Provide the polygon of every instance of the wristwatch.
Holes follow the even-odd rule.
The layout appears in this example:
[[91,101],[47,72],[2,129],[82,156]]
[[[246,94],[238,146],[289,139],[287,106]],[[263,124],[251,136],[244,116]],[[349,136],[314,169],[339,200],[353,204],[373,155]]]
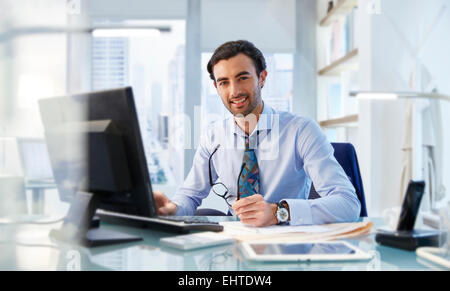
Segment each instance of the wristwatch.
[[290,217],[289,208],[289,206],[286,201],[282,201],[278,203],[278,208],[276,213],[276,217],[278,221],[278,224],[284,224],[289,221]]

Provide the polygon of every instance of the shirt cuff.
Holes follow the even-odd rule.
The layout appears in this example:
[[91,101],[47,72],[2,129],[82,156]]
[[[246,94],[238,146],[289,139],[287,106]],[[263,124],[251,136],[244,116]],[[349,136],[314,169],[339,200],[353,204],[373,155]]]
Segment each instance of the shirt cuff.
[[174,202],[177,206],[177,212],[173,215],[176,216],[185,216],[184,214],[185,212],[183,208],[180,204]]
[[193,216],[195,212],[190,205],[186,202],[182,201],[182,199],[178,200],[177,198],[171,200],[173,203],[177,205],[177,212],[173,215],[178,216]]
[[289,205],[290,219],[289,224],[292,225],[312,225],[313,221],[311,212],[311,208],[310,204],[307,200],[299,199],[284,199],[279,202],[285,202]]

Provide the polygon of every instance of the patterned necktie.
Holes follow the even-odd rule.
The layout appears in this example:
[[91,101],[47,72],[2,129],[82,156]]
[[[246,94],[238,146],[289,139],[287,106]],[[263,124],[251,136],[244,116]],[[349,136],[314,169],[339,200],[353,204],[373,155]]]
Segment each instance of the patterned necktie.
[[247,136],[245,139],[245,150],[242,165],[246,164],[245,165],[239,178],[239,188],[240,198],[244,198],[261,192],[259,190],[259,171],[257,159],[254,150],[249,148],[249,139]]

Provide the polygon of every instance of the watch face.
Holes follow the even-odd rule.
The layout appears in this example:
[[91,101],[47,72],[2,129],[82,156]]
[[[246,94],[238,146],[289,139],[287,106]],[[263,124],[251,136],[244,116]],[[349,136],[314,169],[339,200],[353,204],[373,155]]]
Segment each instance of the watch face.
[[285,208],[279,208],[277,212],[277,218],[279,222],[286,222],[288,220],[289,214],[288,210]]

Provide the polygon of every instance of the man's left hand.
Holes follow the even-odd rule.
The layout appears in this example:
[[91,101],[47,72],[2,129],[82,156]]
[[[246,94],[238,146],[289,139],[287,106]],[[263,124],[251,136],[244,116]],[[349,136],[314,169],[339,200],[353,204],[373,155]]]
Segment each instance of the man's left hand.
[[231,206],[235,213],[240,219],[242,223],[247,224],[258,227],[268,226],[272,225],[277,224],[276,212],[277,210],[277,204],[271,203],[266,202],[261,194],[256,194],[251,196],[238,200]]

